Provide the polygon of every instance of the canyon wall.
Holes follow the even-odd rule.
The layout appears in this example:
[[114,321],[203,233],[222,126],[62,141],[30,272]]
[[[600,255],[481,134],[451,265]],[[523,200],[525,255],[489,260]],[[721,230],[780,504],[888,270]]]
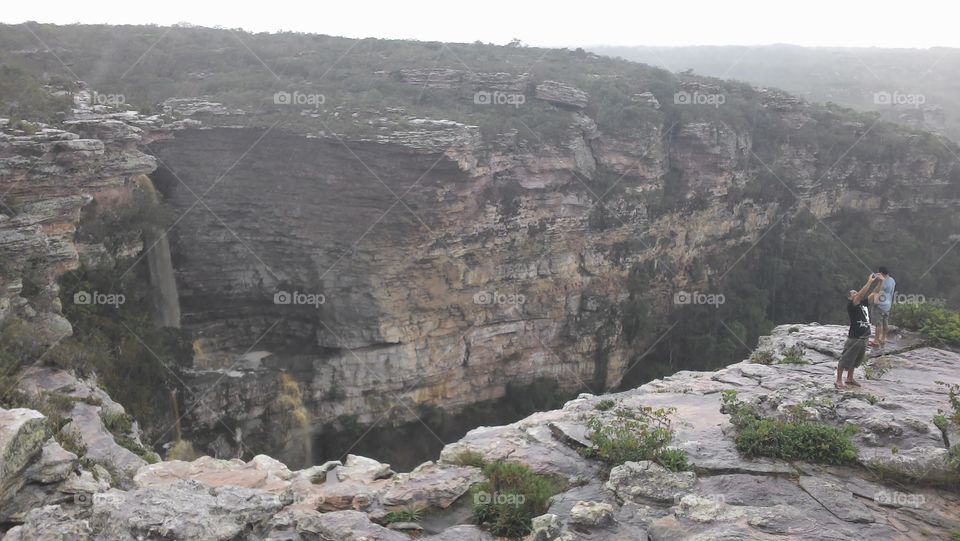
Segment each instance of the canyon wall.
[[[807,208],[820,220],[848,211],[861,213],[866,224],[878,224],[900,214],[957,208],[955,159],[931,149],[923,136],[905,137],[894,152],[877,161],[798,136],[766,141],[767,135],[711,118],[671,119],[648,97],[651,117],[626,136],[606,136],[582,109],[585,93],[556,83],[536,87],[534,98],[552,104],[570,117],[560,142],[488,141],[472,126],[453,121],[410,118],[387,123],[389,113],[352,113],[373,136],[304,135],[283,126],[213,127],[178,132],[176,137],[148,146],[160,164],[152,178],[180,218],[173,230],[176,275],[183,309],[182,325],[196,336],[194,367],[187,380],[199,399],[189,413],[197,436],[223,456],[284,439],[286,406],[276,404],[278,373],[290,372],[302,388],[306,407],[318,424],[349,415],[361,424],[414,421],[418,407],[433,406],[452,412],[474,402],[501,398],[507,385],[549,377],[569,391],[615,388],[631,363],[641,360],[653,340],[632,340],[624,325],[633,274],[644,268],[653,277],[642,285],[651,312],[661,314],[673,307],[675,291],[694,290],[726,275],[728,268],[702,268],[709,255],[749,250],[773,225]],[[787,134],[826,126],[869,144],[883,141],[868,125],[829,116],[796,98],[773,91],[761,91],[762,108]],[[787,198],[749,197],[744,190],[757,183],[782,184]],[[693,84],[691,93],[710,89]],[[664,193],[675,194],[667,206]]]

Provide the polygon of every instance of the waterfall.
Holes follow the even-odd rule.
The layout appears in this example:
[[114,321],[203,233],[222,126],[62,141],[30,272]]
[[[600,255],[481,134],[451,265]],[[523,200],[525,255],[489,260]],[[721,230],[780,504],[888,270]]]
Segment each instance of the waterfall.
[[180,310],[178,294],[171,257],[168,239],[165,232],[153,230],[144,231],[144,237],[147,248],[154,246],[147,254],[149,273],[152,290],[151,294],[154,306],[154,323],[159,326],[168,327],[180,327]]
[[312,431],[310,415],[303,401],[303,393],[295,379],[287,373],[281,373],[279,380],[279,391],[277,395],[277,401],[280,407],[286,411],[288,430],[286,435],[287,439],[281,452],[281,457],[286,464],[297,464],[307,467],[312,465],[313,456],[312,441]]
[[[169,241],[165,231],[160,228],[147,226],[143,233],[151,287],[151,298],[154,309],[153,316],[154,323],[161,327],[180,327],[180,306],[171,255]],[[159,205],[159,199],[153,184],[149,177],[143,175],[138,180],[140,186],[152,205]]]

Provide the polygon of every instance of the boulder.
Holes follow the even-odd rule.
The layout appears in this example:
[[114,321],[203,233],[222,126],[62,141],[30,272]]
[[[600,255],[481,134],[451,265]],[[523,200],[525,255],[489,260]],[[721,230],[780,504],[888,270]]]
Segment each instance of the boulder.
[[608,503],[587,501],[581,501],[576,503],[570,511],[569,520],[571,523],[589,528],[594,528],[604,526],[613,522],[614,506]]
[[28,480],[28,468],[40,459],[45,444],[50,435],[50,428],[42,414],[34,410],[23,408],[0,409],[0,508],[5,507],[16,497],[17,493]]
[[484,478],[479,468],[448,465],[428,462],[407,473],[398,474],[386,488],[380,498],[383,506],[387,509],[405,509],[446,508],[466,493],[472,485],[481,482]]
[[665,502],[672,502],[680,496],[690,491],[696,482],[696,475],[691,472],[673,472],[652,461],[641,461],[639,462],[627,462],[612,469],[609,478],[605,486],[614,492],[621,501],[631,501],[640,503],[644,501]]

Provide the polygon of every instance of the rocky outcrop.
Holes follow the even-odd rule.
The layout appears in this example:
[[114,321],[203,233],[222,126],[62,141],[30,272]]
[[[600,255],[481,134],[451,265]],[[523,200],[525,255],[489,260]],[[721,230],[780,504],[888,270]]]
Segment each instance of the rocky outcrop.
[[484,72],[477,72],[445,68],[437,68],[433,69],[399,69],[393,75],[401,81],[413,85],[441,89],[454,89],[467,86],[476,91],[494,91],[520,93],[524,93],[531,79],[529,74],[518,74],[499,72],[494,73]]
[[142,249],[139,236],[133,235],[128,244],[109,250],[96,242],[84,242],[76,236],[82,208],[94,201],[108,209],[127,203],[138,178],[156,169],[156,160],[137,147],[169,135],[171,129],[184,127],[168,125],[158,116],[150,117],[101,105],[90,106],[90,91],[83,89],[75,94],[76,108],[61,127],[33,124],[30,133],[0,118],[0,222],[0,322],[12,315],[30,321],[53,342],[71,334],[71,325],[61,316],[58,279],[64,274],[78,269],[82,258],[89,263],[138,252]]
[[49,428],[45,422],[43,415],[34,410],[22,409],[0,410],[0,472],[0,506],[7,506],[26,481],[25,471],[38,457],[42,453],[44,441],[49,437]]
[[587,93],[568,84],[556,81],[547,80],[537,85],[535,91],[535,98],[555,104],[580,109],[586,107],[589,97]]
[[84,451],[84,456],[89,465],[98,464],[106,470],[113,484],[123,487],[128,487],[137,471],[149,462],[160,459],[141,439],[141,433],[137,422],[128,416],[122,406],[116,402],[92,380],[78,378],[67,371],[40,366],[31,366],[22,370],[18,375],[21,387],[30,401],[49,401],[51,396],[70,405],[59,413],[67,423],[59,430],[76,442]]
[[[461,497],[482,478],[477,468],[454,465],[469,451],[488,460],[503,459],[569,480],[571,488],[553,498],[548,513],[533,520],[532,540],[715,539],[907,539],[944,536],[960,527],[957,495],[934,487],[949,478],[956,484],[959,472],[945,470],[944,449],[932,416],[949,405],[944,383],[960,383],[960,354],[926,346],[920,336],[897,334],[884,353],[875,354],[867,366],[890,363],[883,379],[867,379],[857,370],[863,389],[837,392],[831,384],[845,328],[815,324],[778,327],[762,344],[756,358],[771,364],[744,361],[714,372],[682,372],[626,392],[597,396],[584,394],[559,410],[538,413],[512,425],[474,429],[463,439],[446,447],[438,463],[428,462],[408,474],[396,474],[385,464],[351,454],[346,459],[294,472],[270,457],[259,456],[248,462],[204,457],[191,462],[171,461],[141,467],[130,490],[102,489],[77,500],[32,509],[4,540],[155,538],[229,540],[243,532],[246,539],[408,540],[410,535],[384,526],[387,510],[416,510],[435,513],[467,503]],[[772,416],[801,404],[813,418],[835,426],[856,425],[857,466],[832,466],[746,458],[735,451],[734,432],[720,406],[721,391],[736,390],[740,398],[762,406]],[[685,450],[694,471],[674,473],[652,462],[627,462],[613,467],[605,481],[599,474],[603,466],[576,451],[587,441],[586,419],[610,411],[601,401],[624,411],[637,411],[645,407],[673,407],[674,447]],[[493,537],[472,525],[448,523],[436,530],[425,520],[427,538],[435,541],[461,539],[491,541]],[[782,352],[800,349],[803,362],[781,363]],[[911,464],[889,460],[893,456],[916,457]],[[37,418],[21,411],[4,415]]]

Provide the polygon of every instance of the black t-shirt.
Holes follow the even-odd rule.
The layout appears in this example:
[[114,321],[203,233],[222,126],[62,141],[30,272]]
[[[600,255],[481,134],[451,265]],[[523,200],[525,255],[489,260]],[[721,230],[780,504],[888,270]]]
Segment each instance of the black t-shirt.
[[869,302],[867,298],[863,298],[859,305],[855,305],[852,301],[848,301],[847,309],[850,321],[848,337],[855,338],[862,338],[870,336],[871,330],[869,322],[868,310]]

